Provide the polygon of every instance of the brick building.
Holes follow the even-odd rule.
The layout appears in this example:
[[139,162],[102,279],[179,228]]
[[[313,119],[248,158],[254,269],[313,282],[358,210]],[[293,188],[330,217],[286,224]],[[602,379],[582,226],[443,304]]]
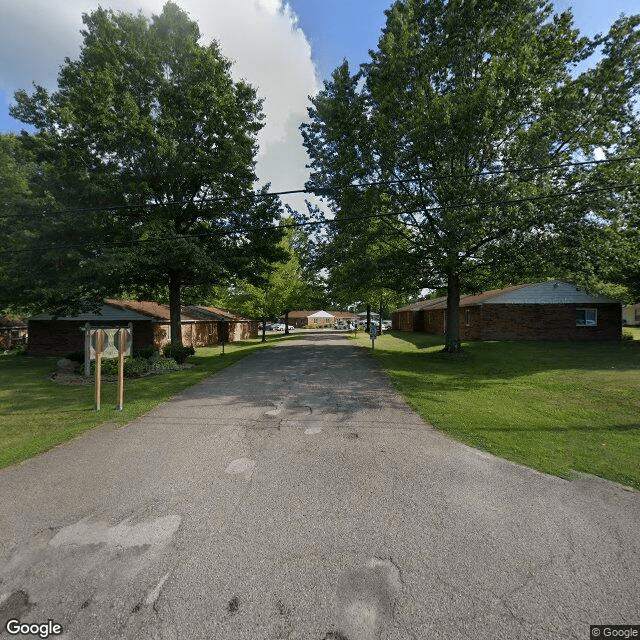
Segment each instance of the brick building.
[[[29,331],[28,354],[36,356],[57,356],[84,349],[84,330],[87,323],[92,326],[121,327],[132,323],[134,351],[152,346],[158,350],[171,341],[171,333],[168,305],[147,301],[106,300],[97,312],[90,312],[71,317],[53,318],[47,315],[41,315],[30,318],[28,322]],[[186,346],[201,347],[219,345],[223,337],[225,342],[235,341],[258,336],[258,323],[239,316],[230,311],[200,306],[182,308],[181,319],[182,343]]]
[[[524,284],[474,295],[461,295],[459,315],[461,340],[575,340],[600,341],[621,339],[621,303],[601,296],[588,294],[567,283],[552,281],[542,283]],[[417,302],[394,313],[393,328],[402,331],[423,331],[428,333],[445,334],[447,324],[447,297]]]

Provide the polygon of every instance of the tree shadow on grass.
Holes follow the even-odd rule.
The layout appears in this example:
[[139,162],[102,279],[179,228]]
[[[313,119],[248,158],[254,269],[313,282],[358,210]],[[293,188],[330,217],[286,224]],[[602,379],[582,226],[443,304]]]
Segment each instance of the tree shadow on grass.
[[439,347],[443,346],[443,336],[430,334],[393,332],[392,337],[407,344],[406,351],[391,344],[386,347],[383,341],[376,345],[375,355],[392,363],[394,358],[406,358],[408,370],[418,367],[410,361],[422,360],[422,371],[433,371],[454,375],[471,376],[474,380],[506,379],[548,371],[566,371],[568,376],[574,371],[640,372],[640,341],[600,342],[546,341],[483,341],[463,342],[461,352],[454,354],[444,353]]

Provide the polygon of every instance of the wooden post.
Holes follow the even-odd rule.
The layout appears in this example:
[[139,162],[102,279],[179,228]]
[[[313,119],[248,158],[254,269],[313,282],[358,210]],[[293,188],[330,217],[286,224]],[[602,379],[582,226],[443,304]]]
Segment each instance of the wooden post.
[[99,329],[96,335],[96,355],[95,378],[96,406],[96,411],[100,411],[101,405],[101,361],[103,346],[103,332]]
[[119,359],[118,366],[118,410],[122,412],[123,408],[124,382],[124,357],[126,349],[127,335],[127,330],[122,327],[119,331],[119,336],[118,355]]
[[90,343],[91,335],[90,324],[88,321],[85,325],[85,340],[84,347],[85,351],[84,372],[84,376],[90,376],[90,367],[91,357],[90,359],[91,341]]

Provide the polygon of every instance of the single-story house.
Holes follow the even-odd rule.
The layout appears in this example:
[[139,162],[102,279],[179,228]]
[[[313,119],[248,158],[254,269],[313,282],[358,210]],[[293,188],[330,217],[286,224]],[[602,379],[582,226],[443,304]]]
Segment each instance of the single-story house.
[[[168,305],[147,301],[117,300],[107,299],[98,311],[79,314],[75,316],[54,318],[43,313],[28,320],[29,336],[28,354],[36,356],[57,356],[84,349],[84,331],[87,323],[91,326],[122,327],[131,323],[133,331],[133,351],[150,347],[160,349],[172,340]],[[182,340],[184,346],[202,347],[220,344],[221,340],[231,341],[258,336],[258,323],[239,316],[229,311],[200,306],[182,307],[181,318]]]
[[636,304],[634,305],[626,305],[622,307],[622,321],[623,325],[630,326],[640,326],[640,304]]
[[314,326],[332,324],[336,321],[335,316],[322,310],[311,311],[295,310],[293,311],[289,311],[288,316],[289,324],[297,328],[305,326]]
[[[523,284],[473,295],[463,295],[460,299],[459,317],[461,338],[467,340],[553,340],[600,341],[621,339],[621,303],[599,295],[591,295],[567,283],[555,281]],[[447,296],[415,303],[393,313],[393,327],[398,330],[445,334],[447,325]]]
[[331,315],[333,315],[335,319],[335,322],[346,322],[348,323],[353,322],[357,322],[358,318],[357,314],[355,312],[345,311],[330,311]]
[[7,350],[19,344],[24,344],[27,339],[28,324],[26,320],[22,318],[10,315],[0,315],[0,349]]

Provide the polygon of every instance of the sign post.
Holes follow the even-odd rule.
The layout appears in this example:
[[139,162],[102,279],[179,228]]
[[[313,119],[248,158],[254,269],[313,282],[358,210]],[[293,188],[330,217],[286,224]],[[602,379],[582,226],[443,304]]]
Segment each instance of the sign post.
[[96,355],[95,378],[95,393],[96,411],[100,411],[101,405],[101,363],[102,353],[104,349],[104,340],[105,332],[99,329],[93,333],[92,340]]
[[370,326],[370,330],[371,346],[372,350],[374,349],[375,341],[377,334],[377,329],[375,324],[371,322]]
[[129,322],[129,329],[121,328],[116,331],[113,338],[114,344],[118,349],[118,403],[117,410],[123,411],[124,384],[124,359],[127,352],[131,350],[132,330],[132,326]]

